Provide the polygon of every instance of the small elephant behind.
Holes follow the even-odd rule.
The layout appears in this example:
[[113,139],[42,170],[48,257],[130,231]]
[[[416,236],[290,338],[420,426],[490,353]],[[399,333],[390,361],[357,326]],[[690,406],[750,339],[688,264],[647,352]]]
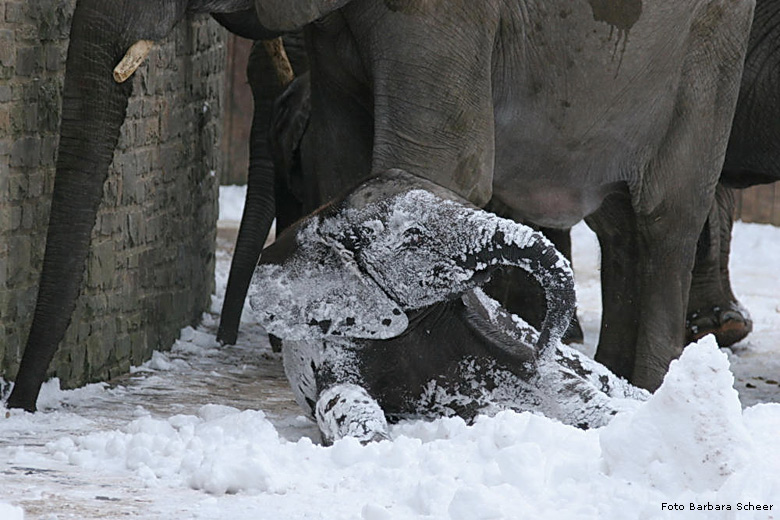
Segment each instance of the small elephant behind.
[[[646,399],[648,394],[610,373],[607,369],[559,342],[574,313],[574,289],[569,264],[542,235],[526,227],[475,208],[447,190],[402,171],[390,171],[361,185],[347,196],[294,225],[267,249],[253,279],[250,302],[268,332],[282,339],[285,370],[299,405],[316,420],[326,444],[350,435],[364,442],[389,438],[388,421],[458,415],[468,420],[504,409],[539,412],[581,428],[602,426],[631,401]],[[479,289],[499,265],[525,269],[544,290],[547,310],[540,332],[506,311]]]

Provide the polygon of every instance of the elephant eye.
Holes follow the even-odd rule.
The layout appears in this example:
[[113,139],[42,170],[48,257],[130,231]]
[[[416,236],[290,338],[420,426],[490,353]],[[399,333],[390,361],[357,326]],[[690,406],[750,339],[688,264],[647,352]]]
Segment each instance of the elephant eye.
[[425,237],[421,229],[414,227],[410,227],[403,232],[403,236],[402,243],[404,247],[417,247],[423,243]]

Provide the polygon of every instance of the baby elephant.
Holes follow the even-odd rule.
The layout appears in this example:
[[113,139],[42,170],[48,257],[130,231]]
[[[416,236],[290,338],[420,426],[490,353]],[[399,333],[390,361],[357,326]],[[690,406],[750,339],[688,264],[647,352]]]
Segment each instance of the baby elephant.
[[[542,235],[517,223],[473,207],[448,190],[407,173],[393,169],[362,184],[345,197],[292,226],[265,252],[255,273],[250,294],[251,304],[268,332],[282,339],[285,370],[299,404],[316,420],[326,445],[348,435],[365,442],[388,438],[387,420],[458,415],[468,420],[481,413],[493,413],[502,409],[538,412],[582,428],[602,426],[629,400],[645,399],[647,395],[559,341],[574,312],[574,286],[569,264]],[[498,266],[514,266],[528,271],[546,292],[546,316],[539,332],[504,310],[478,288]]]

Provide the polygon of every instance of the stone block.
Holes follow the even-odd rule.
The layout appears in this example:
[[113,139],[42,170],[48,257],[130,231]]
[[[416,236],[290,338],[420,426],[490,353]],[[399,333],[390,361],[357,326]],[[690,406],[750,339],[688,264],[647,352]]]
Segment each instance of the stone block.
[[53,133],[48,135],[44,135],[41,140],[41,156],[40,165],[46,167],[51,167],[55,166],[55,162],[59,138],[58,134]]
[[[4,257],[0,257],[0,291],[3,291],[5,286],[7,285],[8,275],[8,258]],[[2,314],[2,310],[0,307],[0,317]]]
[[57,72],[63,70],[65,66],[66,54],[62,46],[52,45],[48,45],[45,49],[45,62],[46,70],[52,72]]
[[37,137],[24,137],[17,140],[12,144],[10,158],[10,165],[13,167],[34,167],[38,165],[40,158],[41,140]]
[[40,46],[23,46],[25,47],[17,47],[15,72],[17,76],[31,76],[34,74],[38,74],[44,70],[45,66],[45,62],[43,56],[43,48]]
[[20,228],[25,231],[31,231],[34,227],[36,214],[34,210],[34,206],[28,204],[24,204],[21,209],[21,219]]
[[13,202],[22,200],[27,197],[28,185],[28,180],[26,175],[22,174],[14,174],[10,176],[8,188],[9,190],[9,200]]
[[114,243],[110,240],[104,240],[97,243],[93,241],[88,260],[87,271],[87,285],[92,288],[103,289],[110,287],[114,272],[115,260]]
[[31,244],[30,237],[23,235],[10,236],[8,240],[9,245],[10,261],[8,266],[7,283],[12,286],[25,281],[28,275],[31,256]]
[[14,67],[16,63],[16,55],[14,51],[15,46],[14,43],[14,34],[12,30],[8,29],[0,29],[0,65],[7,67]]
[[5,6],[5,21],[9,23],[20,23],[25,21],[24,6],[22,2],[7,2]]
[[[9,200],[9,189],[10,175],[8,170],[7,163],[5,169],[3,169],[2,164],[6,164],[4,160],[7,160],[7,157],[0,155],[0,203]],[[6,229],[1,220],[0,223],[0,234],[5,229]],[[0,205],[0,212],[4,206],[5,205]]]
[[135,212],[127,214],[127,222],[126,229],[130,247],[140,246],[145,243],[146,235],[146,220],[144,216],[141,212]]
[[32,315],[37,297],[37,286],[33,287],[28,285],[25,289],[17,292],[17,296],[15,302],[15,308],[16,316],[25,321],[24,332],[27,333],[28,324],[31,320]]
[[85,341],[86,351],[86,362],[89,369],[97,373],[100,373],[101,368],[104,367],[109,355],[109,350],[105,346],[104,342],[109,344],[111,336],[109,335],[104,336],[103,330],[98,329],[93,329]]

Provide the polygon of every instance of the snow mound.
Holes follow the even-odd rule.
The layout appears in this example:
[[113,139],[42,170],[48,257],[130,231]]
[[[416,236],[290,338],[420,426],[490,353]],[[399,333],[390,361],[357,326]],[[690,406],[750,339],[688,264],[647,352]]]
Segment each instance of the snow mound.
[[608,474],[639,482],[645,482],[668,493],[683,487],[698,492],[717,489],[746,464],[751,443],[751,438],[744,424],[738,394],[733,387],[734,380],[726,355],[720,351],[713,336],[708,336],[686,348],[681,357],[672,363],[662,385],[649,400],[634,413],[619,416],[601,432],[604,465]]
[[55,377],[42,384],[36,405],[39,410],[57,410],[62,408],[64,404],[68,404],[74,402],[82,402],[99,396],[105,392],[109,385],[104,382],[89,384],[79,388],[71,390],[62,390],[60,379]]
[[[780,455],[780,405],[761,405],[741,412],[733,389],[727,360],[710,338],[688,347],[679,361],[674,363],[662,387],[646,402],[617,416],[608,427],[584,431],[533,413],[500,412],[492,417],[480,416],[471,426],[459,418],[403,422],[390,428],[391,440],[364,445],[349,437],[324,448],[305,437],[294,443],[281,437],[263,412],[216,405],[203,406],[195,415],[176,415],[168,418],[138,417],[121,429],[63,437],[46,444],[46,457],[87,469],[92,474],[125,475],[152,487],[196,489],[220,497],[242,495],[261,504],[263,510],[280,511],[278,518],[320,518],[325,509],[329,518],[374,520],[419,518],[466,519],[565,518],[611,520],[668,518],[669,512],[661,510],[661,503],[701,504],[772,504],[780,494],[780,481],[776,468]],[[740,513],[740,518],[760,520],[769,518],[766,510]],[[731,518],[708,513],[694,518]]]
[[24,520],[24,512],[22,509],[0,501],[0,519],[7,520]]

